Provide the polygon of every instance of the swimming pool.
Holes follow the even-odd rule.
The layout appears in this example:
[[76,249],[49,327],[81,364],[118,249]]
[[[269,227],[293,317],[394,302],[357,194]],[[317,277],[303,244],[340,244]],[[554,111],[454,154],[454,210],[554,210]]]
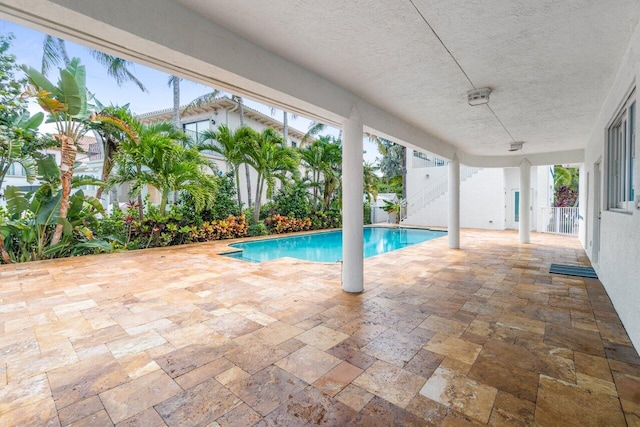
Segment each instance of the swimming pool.
[[[229,245],[242,250],[224,255],[239,259],[256,262],[266,261],[284,257],[290,257],[309,261],[324,262],[334,262],[342,260],[342,230],[323,232],[287,237],[261,240]],[[378,227],[365,227],[364,232],[364,254],[365,258],[399,249],[446,235],[446,231],[438,231],[422,229]]]

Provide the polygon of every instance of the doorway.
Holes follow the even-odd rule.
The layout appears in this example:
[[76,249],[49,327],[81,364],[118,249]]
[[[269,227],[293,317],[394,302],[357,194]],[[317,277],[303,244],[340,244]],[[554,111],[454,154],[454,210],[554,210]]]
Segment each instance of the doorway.
[[[520,203],[521,193],[519,188],[517,189],[511,189],[509,200],[507,204],[507,211],[506,220],[508,229],[519,229],[520,215],[521,217],[520,207]],[[530,189],[530,200],[531,204],[529,208],[533,214],[534,193],[533,189]],[[530,217],[531,225],[530,223],[531,229],[535,229],[535,218],[532,213]]]

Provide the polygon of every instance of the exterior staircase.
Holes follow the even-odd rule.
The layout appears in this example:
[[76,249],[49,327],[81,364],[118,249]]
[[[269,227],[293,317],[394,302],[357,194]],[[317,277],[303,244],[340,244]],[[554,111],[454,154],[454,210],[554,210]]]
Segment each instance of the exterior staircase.
[[[444,195],[448,190],[448,174],[444,174],[436,179],[407,198],[407,202],[402,219],[403,223],[409,217],[419,213],[423,209],[430,205]],[[460,182],[463,182],[479,172],[482,168],[463,166],[461,166],[460,175]]]

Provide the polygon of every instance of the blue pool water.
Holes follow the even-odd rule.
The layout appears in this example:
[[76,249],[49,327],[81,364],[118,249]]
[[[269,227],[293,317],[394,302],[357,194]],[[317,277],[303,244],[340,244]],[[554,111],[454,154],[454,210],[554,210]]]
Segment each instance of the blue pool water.
[[[258,262],[284,257],[290,257],[309,261],[324,262],[335,262],[342,259],[342,230],[323,232],[310,234],[240,243],[229,245],[242,250],[225,255],[232,257],[249,261]],[[375,227],[366,227],[364,231],[364,258],[392,251],[446,235],[446,231],[438,231],[418,229]]]

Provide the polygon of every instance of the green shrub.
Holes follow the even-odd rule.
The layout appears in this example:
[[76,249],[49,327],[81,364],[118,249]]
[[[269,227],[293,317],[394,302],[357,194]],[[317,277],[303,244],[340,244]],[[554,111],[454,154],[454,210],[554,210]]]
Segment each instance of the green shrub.
[[261,205],[260,218],[262,220],[275,215],[279,213],[277,210],[276,205],[272,200]]
[[298,219],[308,218],[311,213],[312,207],[310,196],[307,187],[304,182],[298,180],[291,185],[282,187],[273,198],[272,203],[272,210],[265,216],[272,216],[278,214]]
[[267,228],[263,222],[259,222],[259,223],[251,225],[248,228],[248,235],[252,237],[268,235],[269,233],[267,229]]
[[320,211],[311,213],[310,219],[312,224],[312,229],[316,230],[319,229],[326,229],[337,228],[341,227],[342,223],[342,219],[340,211],[336,209],[330,209],[324,212]]
[[192,224],[201,224],[206,221],[224,220],[230,216],[240,216],[240,209],[238,205],[234,176],[231,172],[218,177],[218,190],[214,202],[210,208],[206,208],[199,212],[196,211],[193,197],[189,193],[183,192],[179,195],[178,208],[184,216],[186,221]]
[[[16,187],[8,186],[5,192],[7,207],[0,217],[0,260],[5,263],[30,261],[95,253],[112,250],[111,245],[94,234],[98,227],[98,215],[105,212],[98,199],[86,195],[80,190],[73,192],[69,198],[69,208],[66,219],[59,219],[58,214],[61,199],[60,172],[53,158],[45,157],[38,160],[38,176],[42,185],[34,191],[26,193]],[[96,185],[96,179],[84,177],[74,177],[71,187],[75,189],[83,185]],[[50,244],[58,221],[65,226],[61,241],[54,245]]]
[[372,208],[370,202],[368,202],[368,201],[364,203],[363,208],[363,219],[364,225],[368,225],[371,224],[371,216]]

